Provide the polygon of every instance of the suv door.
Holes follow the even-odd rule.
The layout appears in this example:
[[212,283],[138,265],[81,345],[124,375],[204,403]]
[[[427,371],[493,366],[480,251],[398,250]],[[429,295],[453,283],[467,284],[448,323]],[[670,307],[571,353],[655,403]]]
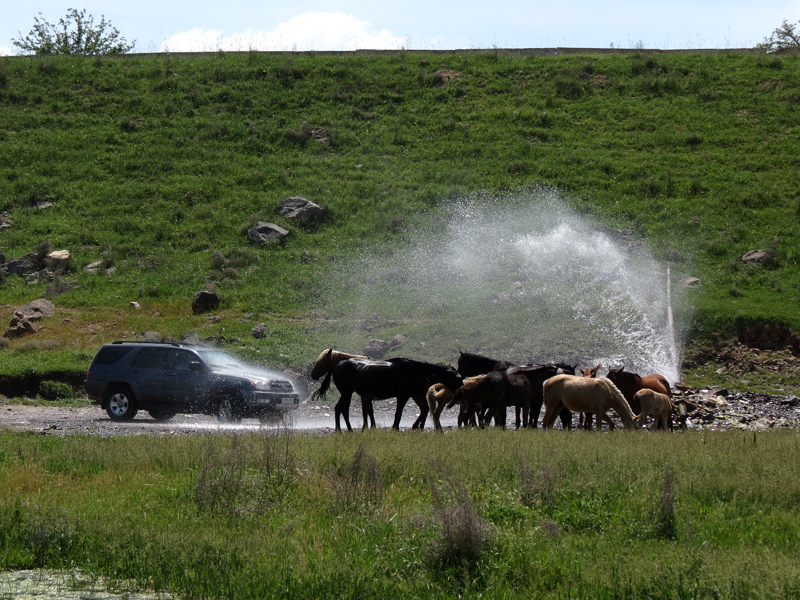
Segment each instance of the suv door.
[[157,347],[142,347],[131,363],[130,373],[131,383],[139,403],[139,408],[147,410],[151,407],[159,408],[169,401],[168,395],[165,388],[166,371],[168,367],[169,348]]
[[207,388],[208,369],[198,355],[188,349],[170,348],[166,351],[163,384],[165,395],[171,403],[169,409],[184,413],[199,412],[202,407],[202,399]]

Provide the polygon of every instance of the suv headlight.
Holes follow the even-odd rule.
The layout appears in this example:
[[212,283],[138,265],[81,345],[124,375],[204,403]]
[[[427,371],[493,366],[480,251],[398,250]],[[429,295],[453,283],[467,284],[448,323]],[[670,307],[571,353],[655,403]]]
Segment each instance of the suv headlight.
[[258,390],[269,391],[271,388],[271,383],[268,381],[254,380],[250,380],[250,383]]

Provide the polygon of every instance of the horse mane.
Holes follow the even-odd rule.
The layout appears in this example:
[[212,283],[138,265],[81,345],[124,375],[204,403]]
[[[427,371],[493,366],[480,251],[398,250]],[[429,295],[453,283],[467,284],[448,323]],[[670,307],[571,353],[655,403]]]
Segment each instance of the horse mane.
[[613,407],[624,424],[626,419],[622,416],[629,418],[632,422],[635,416],[629,404],[617,386],[609,379],[605,377],[595,379],[601,381],[606,385],[618,401],[619,407],[615,406]]

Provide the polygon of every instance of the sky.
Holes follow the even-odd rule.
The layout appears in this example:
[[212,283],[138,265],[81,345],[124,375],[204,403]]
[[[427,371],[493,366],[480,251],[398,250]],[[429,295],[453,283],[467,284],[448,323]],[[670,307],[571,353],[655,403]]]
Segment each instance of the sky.
[[391,1],[359,0],[268,2],[261,0],[195,0],[191,2],[86,0],[77,2],[0,0],[0,56],[19,53],[11,40],[26,37],[38,15],[53,25],[72,8],[83,9],[98,22],[103,15],[128,42],[136,42],[132,52],[235,51],[261,50],[280,51],[378,49],[414,49],[429,50],[568,47],[589,48],[720,49],[754,47],[785,21],[800,22],[800,0],[549,0],[450,1],[398,0]]

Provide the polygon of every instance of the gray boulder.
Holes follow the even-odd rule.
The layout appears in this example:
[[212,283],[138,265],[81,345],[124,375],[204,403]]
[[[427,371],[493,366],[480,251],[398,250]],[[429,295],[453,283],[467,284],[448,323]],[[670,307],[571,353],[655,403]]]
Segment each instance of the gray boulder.
[[318,218],[324,214],[324,210],[318,205],[304,197],[290,197],[282,201],[278,208],[281,214],[285,217],[296,221],[301,224],[306,224]]
[[746,264],[767,264],[773,262],[776,258],[776,253],[774,249],[770,248],[763,249],[753,250],[747,252],[741,256],[741,260]]
[[220,296],[215,292],[207,290],[200,290],[194,294],[192,301],[192,309],[195,314],[206,312],[217,309],[220,303]]
[[249,239],[257,243],[266,244],[280,241],[288,237],[289,233],[288,231],[272,223],[258,222],[256,226],[250,228],[247,233]]
[[3,270],[9,275],[15,275],[26,276],[38,270],[37,259],[37,253],[34,252],[26,255],[16,260],[9,261],[3,265]]
[[42,299],[38,299],[16,309],[15,314],[18,314],[29,321],[35,321],[44,318],[49,318],[55,316],[55,307],[52,302]]
[[390,344],[384,340],[372,339],[365,345],[364,353],[368,358],[376,360],[382,359],[390,349]]
[[9,327],[3,337],[11,339],[12,338],[18,338],[30,335],[35,334],[37,330],[33,324],[18,311],[17,310],[11,320]]
[[64,272],[68,270],[71,255],[70,254],[69,250],[59,250],[47,254],[42,261],[45,267],[51,271],[56,272]]

